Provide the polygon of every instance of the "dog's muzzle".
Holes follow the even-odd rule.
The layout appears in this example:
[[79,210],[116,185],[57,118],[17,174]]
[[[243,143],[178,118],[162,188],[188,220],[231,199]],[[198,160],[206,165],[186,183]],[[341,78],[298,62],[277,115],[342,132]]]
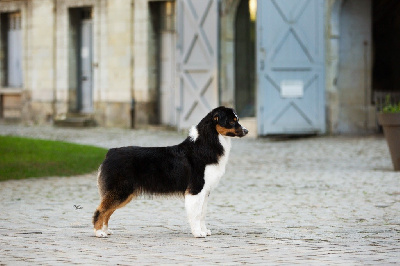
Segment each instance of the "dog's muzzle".
[[249,131],[244,127],[241,127],[241,131],[240,129],[237,136],[239,137],[243,137],[248,134]]

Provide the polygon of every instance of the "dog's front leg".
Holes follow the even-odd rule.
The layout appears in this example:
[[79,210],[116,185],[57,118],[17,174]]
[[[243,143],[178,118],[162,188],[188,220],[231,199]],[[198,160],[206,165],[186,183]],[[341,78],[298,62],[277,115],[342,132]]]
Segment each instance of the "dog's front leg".
[[209,236],[211,235],[211,231],[207,229],[205,221],[205,216],[206,216],[208,200],[210,195],[210,192],[207,192],[205,196],[205,197],[202,210],[201,219],[201,228],[202,232],[206,232],[207,236]]
[[185,195],[185,207],[187,212],[189,223],[191,227],[192,234],[196,237],[206,237],[208,232],[202,231],[201,220],[203,211],[203,207],[207,193],[203,190],[199,194],[195,195],[193,195],[189,193]]

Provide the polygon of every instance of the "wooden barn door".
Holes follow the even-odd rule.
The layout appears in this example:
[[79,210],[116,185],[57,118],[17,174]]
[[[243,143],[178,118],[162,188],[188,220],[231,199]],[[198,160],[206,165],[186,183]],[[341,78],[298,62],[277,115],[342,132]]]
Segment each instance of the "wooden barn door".
[[263,135],[286,134],[309,134],[325,132],[325,106],[324,49],[324,0],[258,0],[257,31],[258,40],[257,45],[258,97],[258,134]]
[[218,105],[218,66],[217,62],[218,58],[218,0],[177,0],[177,15],[177,65],[179,93],[179,100],[177,104],[178,116],[178,128],[187,128],[194,124],[196,124],[212,109]]

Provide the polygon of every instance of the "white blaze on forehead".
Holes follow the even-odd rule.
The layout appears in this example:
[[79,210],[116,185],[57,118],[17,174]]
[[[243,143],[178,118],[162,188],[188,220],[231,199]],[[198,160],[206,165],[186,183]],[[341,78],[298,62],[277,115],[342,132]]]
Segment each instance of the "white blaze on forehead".
[[233,112],[234,116],[238,119],[236,120],[239,120],[238,116],[234,110]]
[[197,139],[199,135],[196,126],[192,126],[189,131],[189,136],[194,143]]

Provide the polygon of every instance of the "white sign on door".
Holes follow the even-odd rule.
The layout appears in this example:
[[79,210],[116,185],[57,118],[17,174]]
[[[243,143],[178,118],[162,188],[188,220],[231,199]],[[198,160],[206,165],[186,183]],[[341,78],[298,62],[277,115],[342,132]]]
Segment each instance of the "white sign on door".
[[280,82],[281,93],[281,97],[284,98],[302,98],[304,94],[304,84],[302,80],[284,80]]

